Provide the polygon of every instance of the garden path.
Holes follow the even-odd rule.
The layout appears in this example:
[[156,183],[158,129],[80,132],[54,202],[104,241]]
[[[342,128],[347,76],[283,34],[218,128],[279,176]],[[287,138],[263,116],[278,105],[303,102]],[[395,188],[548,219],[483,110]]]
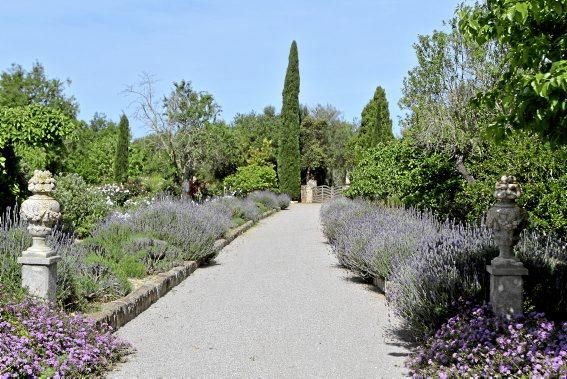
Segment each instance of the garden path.
[[403,376],[403,363],[407,350],[388,332],[389,318],[384,297],[368,285],[359,283],[347,272],[339,267],[320,230],[318,214],[321,206],[293,204],[288,210],[282,211],[264,220],[222,250],[215,265],[199,269],[181,284],[116,333],[133,344],[138,351],[109,375],[116,378],[149,377],[364,377],[394,378]]

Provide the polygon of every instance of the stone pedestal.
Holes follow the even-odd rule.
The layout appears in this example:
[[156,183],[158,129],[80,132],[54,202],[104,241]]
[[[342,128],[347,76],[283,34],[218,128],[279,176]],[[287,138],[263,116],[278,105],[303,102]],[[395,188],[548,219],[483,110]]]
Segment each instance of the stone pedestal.
[[57,262],[62,258],[58,256],[52,256],[47,258],[41,257],[23,256],[18,259],[18,263],[22,264],[22,287],[27,288],[30,295],[40,297],[52,301],[56,301],[57,275]]
[[487,266],[487,270],[490,274],[490,302],[494,313],[508,317],[516,317],[522,315],[523,297],[523,280],[522,276],[528,275],[528,271],[520,261],[507,260],[505,263],[502,259],[496,258]]

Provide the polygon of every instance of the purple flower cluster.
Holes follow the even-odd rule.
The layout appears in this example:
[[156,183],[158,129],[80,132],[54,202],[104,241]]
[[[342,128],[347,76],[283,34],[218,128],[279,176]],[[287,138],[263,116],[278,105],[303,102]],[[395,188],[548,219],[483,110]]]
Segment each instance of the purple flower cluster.
[[465,310],[448,320],[423,346],[419,347],[407,363],[414,378],[437,377],[441,378],[474,377],[514,377],[547,378],[567,378],[567,322],[555,323],[546,319],[542,313],[531,313],[521,318],[509,320],[494,315],[488,306],[472,307],[468,303]]
[[132,351],[130,346],[113,335],[110,326],[96,327],[93,321],[80,315],[69,315],[49,307],[41,301],[27,298],[20,303],[0,302],[0,378],[37,377],[41,376],[58,378],[65,377],[82,377],[86,375],[97,375]]

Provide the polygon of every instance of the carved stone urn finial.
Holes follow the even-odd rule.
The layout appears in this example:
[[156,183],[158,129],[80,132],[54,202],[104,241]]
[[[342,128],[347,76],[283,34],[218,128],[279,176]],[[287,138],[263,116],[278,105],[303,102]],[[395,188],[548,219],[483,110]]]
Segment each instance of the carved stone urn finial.
[[517,261],[513,253],[513,248],[519,240],[520,234],[527,224],[527,212],[522,208],[516,204],[516,199],[522,194],[521,187],[514,176],[502,176],[500,180],[496,183],[494,195],[498,202],[489,209],[486,220],[488,227],[492,228],[494,235],[494,239],[499,248],[500,254],[493,262],[493,264],[504,263],[507,261],[510,263]]
[[55,188],[55,181],[49,171],[44,171],[36,170],[28,183],[28,189],[34,194],[22,203],[20,214],[28,221],[28,230],[33,239],[33,243],[31,247],[22,254],[28,256],[32,255],[46,257],[53,255],[52,250],[45,245],[45,238],[50,234],[53,227],[60,218],[60,204],[49,195]]

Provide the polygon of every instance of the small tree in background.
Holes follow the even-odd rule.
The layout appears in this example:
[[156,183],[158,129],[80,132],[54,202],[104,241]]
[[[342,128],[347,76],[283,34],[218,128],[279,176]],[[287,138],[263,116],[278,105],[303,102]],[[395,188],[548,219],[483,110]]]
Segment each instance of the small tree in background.
[[116,148],[114,164],[114,180],[118,183],[123,183],[127,181],[128,175],[128,151],[130,134],[129,127],[129,122],[127,117],[123,114],[120,118],[117,143]]
[[386,98],[385,90],[379,85],[376,89],[373,97],[364,108],[361,115],[361,122],[360,135],[358,145],[363,148],[368,148],[375,147],[380,143],[393,139],[392,125],[392,121],[389,114],[388,106],[388,102]]
[[294,40],[291,45],[288,64],[282,96],[283,100],[281,115],[282,126],[280,132],[280,139],[278,155],[278,173],[280,188],[281,192],[289,194],[293,199],[298,199],[300,195],[301,179],[300,144],[299,146],[300,123],[300,107],[299,103],[300,81],[297,45]]

